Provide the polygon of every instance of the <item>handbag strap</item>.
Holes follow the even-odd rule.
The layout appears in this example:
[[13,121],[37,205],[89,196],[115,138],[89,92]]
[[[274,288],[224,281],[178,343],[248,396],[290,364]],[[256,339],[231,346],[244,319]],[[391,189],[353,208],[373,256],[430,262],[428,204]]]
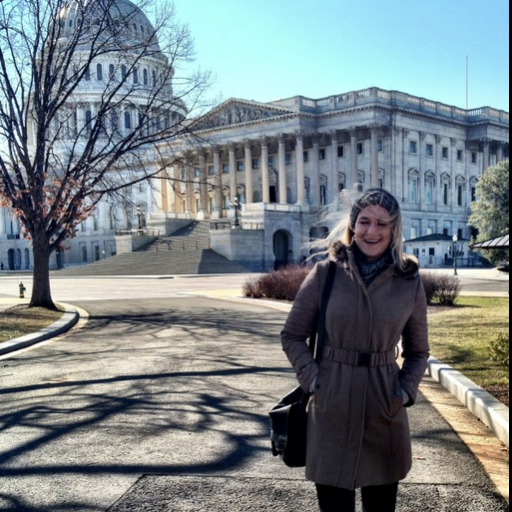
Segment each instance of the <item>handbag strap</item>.
[[336,269],[336,264],[333,260],[329,262],[329,267],[325,283],[323,289],[320,313],[315,334],[314,332],[310,339],[310,347],[316,361],[318,362],[321,355],[325,337],[325,328],[327,308],[334,284]]

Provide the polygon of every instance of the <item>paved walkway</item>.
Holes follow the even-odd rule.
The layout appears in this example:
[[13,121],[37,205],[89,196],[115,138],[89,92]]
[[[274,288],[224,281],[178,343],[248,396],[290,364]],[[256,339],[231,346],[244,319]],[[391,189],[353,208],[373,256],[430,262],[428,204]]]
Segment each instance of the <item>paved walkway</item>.
[[[239,304],[196,297],[191,298],[93,301],[76,304],[90,311],[91,319],[85,327],[46,345],[0,360],[0,511],[5,512],[184,512],[204,510],[211,512],[271,512],[316,511],[313,486],[304,482],[303,470],[289,470],[269,453],[267,410],[296,382],[279,344],[279,335],[286,313],[245,303]],[[415,468],[401,487],[399,512],[505,512],[509,508],[463,442],[429,403],[422,398],[410,414],[414,438]]]
[[[460,437],[475,457],[482,465],[502,496],[510,502],[510,455],[508,450],[496,437],[490,429],[483,424],[447,390],[433,379],[426,376],[420,389],[423,395],[450,426]],[[281,311],[289,312],[291,307],[288,303],[272,301],[261,301],[241,298],[241,289],[206,291],[202,293],[205,297],[210,297],[235,302],[248,301],[253,304],[265,304],[265,307]]]

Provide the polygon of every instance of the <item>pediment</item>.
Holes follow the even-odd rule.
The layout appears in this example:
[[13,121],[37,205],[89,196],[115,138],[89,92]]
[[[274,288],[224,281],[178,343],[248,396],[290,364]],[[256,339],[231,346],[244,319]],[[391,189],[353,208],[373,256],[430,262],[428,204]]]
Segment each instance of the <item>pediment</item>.
[[293,113],[286,109],[253,102],[248,102],[237,100],[230,100],[215,109],[204,117],[194,128],[196,130],[206,130],[226,127],[278,117]]

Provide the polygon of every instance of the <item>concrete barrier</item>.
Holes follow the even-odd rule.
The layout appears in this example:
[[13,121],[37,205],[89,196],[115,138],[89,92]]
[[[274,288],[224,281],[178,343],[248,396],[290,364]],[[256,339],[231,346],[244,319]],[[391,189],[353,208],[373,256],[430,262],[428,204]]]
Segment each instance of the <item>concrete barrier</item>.
[[510,409],[491,395],[481,387],[450,366],[432,357],[429,361],[428,371],[431,377],[442,385],[449,391],[481,421],[490,428],[502,443],[509,448],[510,446]]

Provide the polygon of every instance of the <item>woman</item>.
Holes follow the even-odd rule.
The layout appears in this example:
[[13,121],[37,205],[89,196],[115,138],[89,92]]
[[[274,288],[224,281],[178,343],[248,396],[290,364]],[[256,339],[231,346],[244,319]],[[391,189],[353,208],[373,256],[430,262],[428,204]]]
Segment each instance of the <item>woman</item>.
[[[427,306],[417,261],[403,254],[402,218],[399,204],[392,195],[381,189],[371,189],[360,198],[352,208],[349,225],[341,241],[333,241],[330,252],[337,265],[334,285],[327,311],[325,339],[319,362],[315,362],[306,343],[316,321],[329,262],[318,263],[301,288],[282,334],[283,348],[295,369],[302,388],[313,395],[309,405],[307,461],[307,478],[316,483],[321,512],[355,512],[355,489],[362,488],[364,512],[395,512],[399,481],[406,477],[412,466],[411,437],[406,408],[415,405],[419,385],[426,369],[429,352],[427,321]],[[402,339],[404,363],[401,370],[396,361],[400,339]]]

